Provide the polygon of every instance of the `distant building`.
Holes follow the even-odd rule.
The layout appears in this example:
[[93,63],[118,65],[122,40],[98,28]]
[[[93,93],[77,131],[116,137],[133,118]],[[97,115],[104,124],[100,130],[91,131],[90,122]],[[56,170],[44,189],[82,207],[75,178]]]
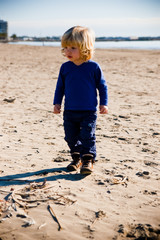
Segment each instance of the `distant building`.
[[0,40],[7,40],[8,38],[8,22],[6,21],[0,20]]

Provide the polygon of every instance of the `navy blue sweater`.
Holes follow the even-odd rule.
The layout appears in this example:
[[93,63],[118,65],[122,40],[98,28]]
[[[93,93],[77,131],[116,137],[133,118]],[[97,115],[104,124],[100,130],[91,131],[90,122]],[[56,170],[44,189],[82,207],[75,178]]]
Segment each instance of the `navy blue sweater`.
[[64,105],[65,110],[89,110],[96,111],[97,107],[97,88],[99,92],[100,105],[107,105],[108,103],[107,85],[100,67],[96,62],[90,60],[85,62],[78,66],[73,63],[74,62],[69,61],[62,64],[59,74],[53,104],[61,104],[62,102],[63,96],[65,96],[65,100]]

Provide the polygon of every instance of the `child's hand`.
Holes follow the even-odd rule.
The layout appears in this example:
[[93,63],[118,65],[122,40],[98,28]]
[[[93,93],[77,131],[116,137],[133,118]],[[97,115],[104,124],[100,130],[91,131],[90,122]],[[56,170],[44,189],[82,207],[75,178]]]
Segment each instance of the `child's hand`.
[[101,115],[102,114],[107,114],[108,112],[108,106],[104,105],[100,105],[99,110]]
[[61,105],[57,104],[54,105],[53,113],[55,114],[59,114],[61,111]]

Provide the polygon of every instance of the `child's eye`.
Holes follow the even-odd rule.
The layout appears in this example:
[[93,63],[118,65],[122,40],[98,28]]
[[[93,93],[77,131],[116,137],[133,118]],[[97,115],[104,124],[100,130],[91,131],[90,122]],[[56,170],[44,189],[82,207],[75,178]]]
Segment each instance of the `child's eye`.
[[77,48],[75,47],[70,48],[73,50],[74,50]]

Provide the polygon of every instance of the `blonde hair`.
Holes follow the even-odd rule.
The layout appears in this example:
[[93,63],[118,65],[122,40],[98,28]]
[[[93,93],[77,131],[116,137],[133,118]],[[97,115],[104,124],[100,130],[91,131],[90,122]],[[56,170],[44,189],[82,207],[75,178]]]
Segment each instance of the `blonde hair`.
[[62,51],[63,53],[63,49],[68,46],[74,46],[79,48],[81,57],[84,61],[86,61],[92,58],[94,51],[94,47],[95,37],[94,32],[90,29],[85,27],[79,26],[75,26],[71,28],[64,33],[61,40]]

